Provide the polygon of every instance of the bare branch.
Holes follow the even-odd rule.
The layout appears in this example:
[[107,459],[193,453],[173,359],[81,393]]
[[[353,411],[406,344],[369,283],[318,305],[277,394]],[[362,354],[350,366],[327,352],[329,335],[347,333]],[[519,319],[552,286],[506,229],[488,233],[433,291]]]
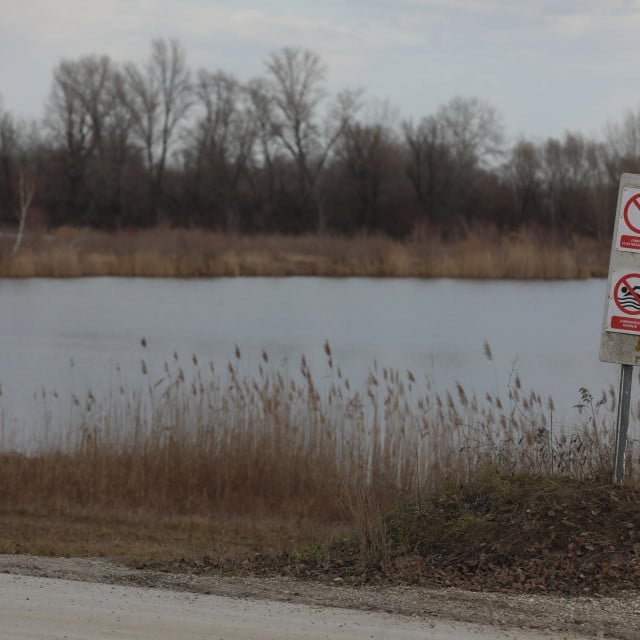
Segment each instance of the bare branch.
[[33,178],[25,176],[25,170],[21,168],[18,175],[18,195],[19,209],[17,213],[19,221],[19,227],[16,239],[12,251],[12,255],[15,255],[18,251],[22,242],[27,214],[30,208],[35,192],[35,182]]

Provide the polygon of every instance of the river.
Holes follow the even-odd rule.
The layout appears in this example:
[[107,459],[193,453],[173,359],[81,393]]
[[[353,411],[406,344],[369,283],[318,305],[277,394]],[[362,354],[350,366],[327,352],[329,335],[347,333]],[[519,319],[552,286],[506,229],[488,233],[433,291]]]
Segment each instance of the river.
[[[239,346],[241,373],[251,376],[256,372],[264,349],[272,362],[296,374],[303,354],[320,384],[326,373],[325,340],[330,343],[334,360],[354,386],[363,385],[373,365],[412,372],[417,381],[445,391],[459,381],[469,393],[504,392],[517,371],[525,386],[553,399],[557,411],[570,412],[579,399],[578,388],[587,386],[595,395],[617,383],[619,366],[599,362],[598,355],[606,281],[599,279],[559,282],[328,278],[121,279],[117,278],[0,280],[0,402],[5,428],[24,433],[38,427],[45,405],[67,407],[72,396],[108,394],[115,381],[129,385],[142,384],[141,361],[160,376],[164,362],[176,355],[188,364],[193,355],[223,371]],[[65,413],[57,409],[57,420]]]

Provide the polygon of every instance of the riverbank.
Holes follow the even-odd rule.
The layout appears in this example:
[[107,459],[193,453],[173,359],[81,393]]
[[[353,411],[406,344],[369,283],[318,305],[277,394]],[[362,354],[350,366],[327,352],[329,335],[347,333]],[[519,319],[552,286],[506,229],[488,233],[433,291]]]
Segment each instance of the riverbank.
[[477,397],[459,385],[442,395],[418,385],[411,371],[373,370],[356,390],[335,366],[329,344],[325,344],[331,386],[318,385],[303,358],[299,379],[271,366],[266,352],[255,377],[244,376],[239,352],[224,376],[202,367],[194,356],[192,372],[177,361],[166,364],[160,380],[140,361],[147,383],[140,392],[122,387],[101,402],[91,394],[75,400],[66,432],[56,435],[45,429],[28,454],[4,447],[0,457],[0,553],[117,557],[139,567],[199,574],[285,575],[354,586],[369,584],[401,584],[530,593],[601,594],[640,589],[640,475],[637,440],[628,442],[625,488],[611,485],[612,425],[616,410],[614,393],[597,398],[581,389],[581,424],[561,426],[550,421],[555,407],[533,390],[524,389],[516,373],[504,395]]
[[[325,584],[355,587],[400,585],[443,589],[448,588],[499,593],[556,594],[566,596],[605,596],[640,591],[640,489],[632,487],[615,487],[606,478],[579,483],[560,476],[510,475],[489,470],[465,485],[416,498],[400,498],[396,506],[386,510],[362,490],[363,504],[341,518],[321,518],[312,503],[279,513],[258,507],[241,515],[228,509],[174,509],[169,513],[120,504],[111,508],[79,503],[69,490],[65,503],[35,508],[32,503],[0,509],[0,554],[27,554],[46,557],[110,557],[133,569],[193,576],[240,576],[260,578],[281,576]],[[344,494],[337,497],[333,508],[350,498]]]
[[0,236],[0,278],[113,276],[118,277],[193,277],[278,276],[465,278],[502,279],[570,279],[607,276],[610,245],[579,237],[563,240],[523,233],[505,235],[488,231],[471,234],[463,240],[444,242],[438,237],[425,237],[403,242],[384,237],[363,236],[350,238],[320,235],[292,236],[262,235],[251,236],[229,235],[198,230],[173,230],[121,231],[111,233],[65,227],[53,231],[27,234],[18,252],[12,253],[14,239],[9,235]]

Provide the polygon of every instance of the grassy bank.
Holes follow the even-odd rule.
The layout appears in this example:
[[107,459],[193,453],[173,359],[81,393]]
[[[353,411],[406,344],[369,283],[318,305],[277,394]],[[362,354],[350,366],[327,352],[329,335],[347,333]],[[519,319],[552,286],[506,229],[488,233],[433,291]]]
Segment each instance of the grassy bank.
[[311,572],[321,576],[329,575],[353,584],[376,580],[481,590],[497,590],[581,594],[613,592],[640,588],[640,490],[636,487],[614,487],[604,479],[579,481],[564,477],[524,473],[510,474],[491,466],[462,485],[452,486],[431,496],[404,501],[380,518],[375,537],[371,535],[364,546],[361,538],[352,534],[335,539],[319,553],[317,548],[302,554],[281,556],[281,565],[299,575]]
[[[516,375],[503,394],[473,397],[460,386],[450,392],[436,393],[411,373],[372,368],[367,380],[357,385],[343,377],[326,344],[327,368],[319,387],[303,358],[297,376],[271,363],[266,352],[255,375],[244,376],[240,354],[222,375],[193,358],[188,367],[175,358],[156,374],[142,362],[143,383],[137,392],[115,388],[106,399],[75,398],[67,430],[61,433],[44,432],[33,442],[31,455],[7,450],[8,435],[0,461],[0,552],[116,555],[140,562],[161,561],[218,570],[285,571],[303,575],[337,576],[356,583],[373,578],[479,587],[483,580],[496,588],[571,589],[588,573],[590,589],[608,588],[626,558],[623,586],[640,586],[640,572],[634,554],[640,553],[640,529],[638,449],[633,440],[627,452],[627,489],[610,486],[615,401],[612,390],[595,399],[584,389],[577,424],[552,425],[553,402],[525,389]],[[591,567],[566,573],[574,557]]]
[[17,255],[12,255],[13,238],[0,236],[0,277],[70,277],[93,276],[184,277],[248,276],[317,276],[503,278],[532,279],[562,279],[606,276],[610,246],[583,238],[563,240],[527,233],[505,235],[489,231],[471,233],[467,239],[447,243],[434,236],[401,242],[384,237],[277,236],[236,236],[196,230],[191,231],[162,229],[107,233],[83,229],[61,228],[49,233],[29,233]]

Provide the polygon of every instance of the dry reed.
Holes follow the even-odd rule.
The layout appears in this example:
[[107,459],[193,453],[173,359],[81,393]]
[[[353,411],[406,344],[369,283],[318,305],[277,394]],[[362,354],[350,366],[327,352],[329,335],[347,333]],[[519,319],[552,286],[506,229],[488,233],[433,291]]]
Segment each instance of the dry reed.
[[578,237],[563,240],[540,236],[534,233],[502,234],[486,229],[473,232],[465,239],[454,242],[444,242],[435,234],[401,242],[385,237],[284,236],[272,235],[241,236],[194,230],[173,230],[162,228],[145,231],[121,231],[111,233],[64,227],[47,234],[32,232],[26,236],[19,254],[13,256],[10,250],[13,238],[0,236],[0,277],[71,277],[94,276],[181,277],[258,276],[322,276],[500,278],[531,279],[563,279],[607,276],[609,245]]
[[[520,473],[557,474],[579,479],[609,477],[615,397],[612,389],[596,400],[584,389],[581,402],[582,422],[567,429],[551,422],[553,402],[523,388],[517,375],[503,396],[475,397],[458,384],[456,390],[440,394],[408,372],[373,368],[365,383],[356,387],[341,374],[326,343],[327,382],[318,387],[303,356],[298,376],[272,365],[266,352],[254,377],[240,376],[241,351],[223,374],[200,363],[195,355],[186,372],[177,358],[165,364],[162,372],[155,373],[143,362],[144,383],[139,390],[115,389],[102,401],[89,392],[86,398],[77,399],[68,426],[63,432],[42,434],[29,453],[3,451],[0,467],[0,511],[9,512],[67,513],[82,510],[116,513],[145,512],[164,517],[265,514],[371,526],[373,516],[412,496],[427,495],[450,483],[465,484],[488,466],[509,474]],[[634,441],[628,449],[627,468],[630,481],[637,481],[637,447]]]

